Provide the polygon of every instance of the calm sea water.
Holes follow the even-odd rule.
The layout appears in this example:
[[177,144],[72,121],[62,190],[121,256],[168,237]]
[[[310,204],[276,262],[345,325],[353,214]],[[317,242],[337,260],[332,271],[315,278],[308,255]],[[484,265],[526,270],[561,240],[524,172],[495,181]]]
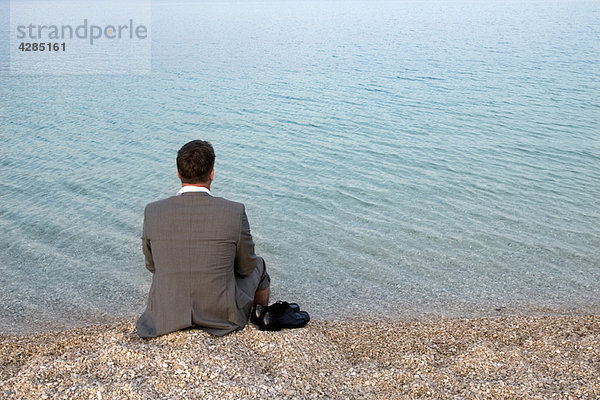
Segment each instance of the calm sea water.
[[[265,258],[273,280],[274,299],[296,300],[316,318],[467,316],[600,311],[600,3],[579,1],[534,2],[460,1],[374,1],[152,2],[152,73],[148,75],[10,75],[6,56],[0,66],[0,333],[22,332],[107,321],[114,317],[136,317],[143,309],[151,278],[144,268],[139,240],[144,204],[175,194],[178,188],[174,158],[179,146],[197,137],[213,142],[217,155],[214,194],[245,203],[258,251]],[[1,49],[7,50],[6,26],[3,22]]]

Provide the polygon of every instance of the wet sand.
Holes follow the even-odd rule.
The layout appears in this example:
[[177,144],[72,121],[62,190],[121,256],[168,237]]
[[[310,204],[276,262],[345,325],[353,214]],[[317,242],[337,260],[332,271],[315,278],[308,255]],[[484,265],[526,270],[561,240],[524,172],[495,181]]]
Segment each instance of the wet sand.
[[94,326],[28,336],[0,336],[0,398],[5,399],[197,399],[303,399],[320,398],[343,399],[543,399],[600,398],[600,315],[548,317],[514,316],[474,319],[433,319],[422,321],[376,320],[348,321],[312,321],[306,328],[276,332],[261,332],[251,325],[241,331],[219,338],[198,330],[188,330],[149,340],[136,337],[133,319],[106,326]]

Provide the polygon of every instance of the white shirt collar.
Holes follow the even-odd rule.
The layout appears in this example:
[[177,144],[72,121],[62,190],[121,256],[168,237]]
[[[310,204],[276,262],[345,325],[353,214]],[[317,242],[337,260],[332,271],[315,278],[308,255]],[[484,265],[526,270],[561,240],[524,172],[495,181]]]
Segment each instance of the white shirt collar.
[[204,192],[212,196],[212,195],[209,189],[205,187],[193,186],[182,186],[179,190],[176,195],[179,196],[185,193],[196,192]]

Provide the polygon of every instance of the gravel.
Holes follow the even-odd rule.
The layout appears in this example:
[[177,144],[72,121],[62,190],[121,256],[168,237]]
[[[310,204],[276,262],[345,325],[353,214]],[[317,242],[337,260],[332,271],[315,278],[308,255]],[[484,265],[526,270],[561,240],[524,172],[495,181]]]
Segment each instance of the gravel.
[[132,319],[107,326],[94,326],[27,336],[0,336],[0,399],[276,399],[544,399],[600,399],[600,315],[555,317],[514,316],[474,319],[437,319],[410,321],[391,320],[313,321],[306,328],[276,332],[263,332],[250,325],[241,331],[219,338],[199,330],[191,329],[148,340],[137,337]]

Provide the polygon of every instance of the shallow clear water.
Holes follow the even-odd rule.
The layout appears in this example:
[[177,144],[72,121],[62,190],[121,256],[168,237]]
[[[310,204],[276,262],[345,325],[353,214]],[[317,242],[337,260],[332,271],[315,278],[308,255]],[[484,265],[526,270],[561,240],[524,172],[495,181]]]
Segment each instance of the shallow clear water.
[[[113,317],[134,317],[142,311],[151,276],[144,268],[139,240],[144,204],[176,193],[175,152],[186,141],[199,138],[213,142],[217,155],[214,194],[245,203],[258,251],[267,261],[273,281],[274,299],[296,300],[318,318],[344,318],[369,315],[402,317],[495,315],[508,312],[523,313],[599,312],[600,308],[600,117],[600,2],[465,2],[275,1],[270,2],[152,3],[152,75],[10,75],[6,58],[0,66],[0,332],[20,332],[105,321]],[[1,49],[8,46],[3,30]]]

